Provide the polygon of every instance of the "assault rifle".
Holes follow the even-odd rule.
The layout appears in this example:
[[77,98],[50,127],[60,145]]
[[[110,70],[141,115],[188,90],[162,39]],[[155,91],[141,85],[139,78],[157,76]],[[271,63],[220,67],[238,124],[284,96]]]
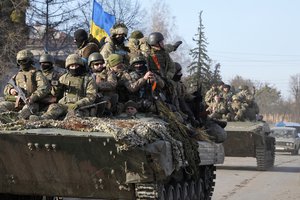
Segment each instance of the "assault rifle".
[[103,101],[89,105],[85,106],[83,106],[77,109],[78,110],[82,110],[94,107],[98,105],[107,103],[107,101]]
[[29,110],[32,115],[33,113],[32,109],[27,99],[25,94],[22,89],[21,87],[20,89],[20,87],[16,85],[15,80],[12,78],[11,78],[8,83],[12,85],[15,90],[17,91],[18,95],[15,107],[17,108],[19,103],[18,99],[21,99],[25,104],[26,105],[27,105]]

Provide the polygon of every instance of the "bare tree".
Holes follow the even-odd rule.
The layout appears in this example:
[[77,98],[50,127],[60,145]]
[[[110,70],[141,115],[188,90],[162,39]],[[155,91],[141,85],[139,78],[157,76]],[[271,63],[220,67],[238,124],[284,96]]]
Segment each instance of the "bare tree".
[[143,9],[142,8],[138,0],[133,1],[129,0],[102,0],[100,1],[105,11],[115,16],[117,22],[121,22],[125,23],[127,27],[131,30],[137,29],[141,29],[142,26],[147,12]]
[[290,84],[291,91],[290,91],[293,98],[296,103],[299,103],[300,99],[300,73],[297,74],[290,77],[289,86]]
[[70,36],[73,31],[79,27],[81,27],[85,19],[78,15],[80,14],[79,8],[86,5],[88,2],[78,3],[81,1],[75,0],[31,0],[29,8],[27,14],[27,20],[30,27],[32,36],[29,44],[36,45],[40,45],[42,44],[47,51],[56,51],[65,50],[69,48],[73,45],[73,40]]

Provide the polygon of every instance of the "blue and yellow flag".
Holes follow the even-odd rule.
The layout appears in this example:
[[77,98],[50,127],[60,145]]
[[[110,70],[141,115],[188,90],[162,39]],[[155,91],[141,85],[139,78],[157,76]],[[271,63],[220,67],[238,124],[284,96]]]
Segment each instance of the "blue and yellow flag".
[[94,0],[93,5],[92,20],[91,24],[91,28],[90,33],[99,41],[104,37],[109,35],[110,29],[115,23],[115,16],[111,15],[104,11],[101,5],[95,0]]

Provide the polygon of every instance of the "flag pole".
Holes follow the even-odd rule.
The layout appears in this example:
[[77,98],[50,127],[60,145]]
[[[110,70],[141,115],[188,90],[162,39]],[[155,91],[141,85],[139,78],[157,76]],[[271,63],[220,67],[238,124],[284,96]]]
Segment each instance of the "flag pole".
[[93,24],[92,26],[93,21],[94,11],[94,4],[95,0],[92,0],[92,16],[90,22],[90,34],[92,34],[93,28]]

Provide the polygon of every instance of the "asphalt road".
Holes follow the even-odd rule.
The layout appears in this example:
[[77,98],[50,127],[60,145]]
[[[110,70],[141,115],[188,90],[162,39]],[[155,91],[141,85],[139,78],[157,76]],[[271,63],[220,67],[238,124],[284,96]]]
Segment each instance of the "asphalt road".
[[217,176],[215,189],[212,200],[300,200],[300,155],[294,156],[287,153],[276,153],[274,168],[268,171],[256,171],[256,162],[255,158],[246,158],[226,157],[223,165],[218,165],[216,175]]

